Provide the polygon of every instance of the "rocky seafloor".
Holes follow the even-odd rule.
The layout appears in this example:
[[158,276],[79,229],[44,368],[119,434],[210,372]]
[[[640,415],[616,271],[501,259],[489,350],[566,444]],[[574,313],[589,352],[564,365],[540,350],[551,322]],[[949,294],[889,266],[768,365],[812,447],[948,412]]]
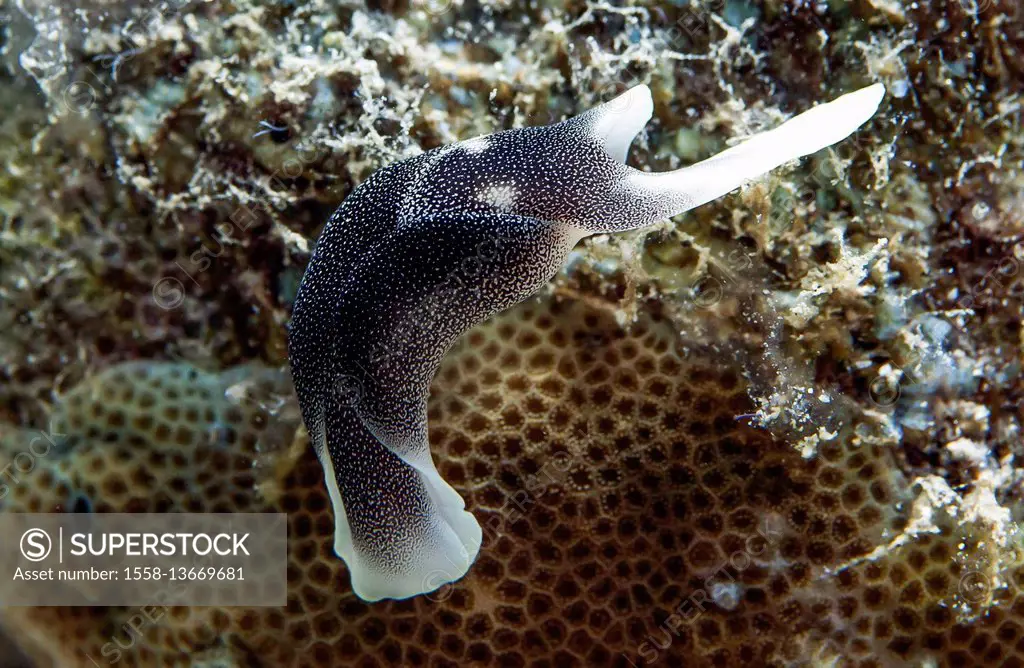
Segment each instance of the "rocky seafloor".
[[[1024,665],[1024,536],[1021,532],[1024,398],[1024,133],[1024,9],[1012,0],[616,3],[606,2],[166,2],[5,0],[0,6],[0,162],[0,509],[4,512],[287,512],[291,539],[287,608],[172,608],[139,635],[129,608],[0,608],[0,666],[85,667],[114,639],[123,647],[116,665],[143,666],[1007,666]],[[631,151],[630,164],[659,171],[690,163],[813,105],[878,80],[888,89],[877,117],[847,141],[656,228],[583,241],[564,272],[536,298],[467,333],[449,354],[432,388],[430,439],[438,467],[488,529],[479,561],[457,585],[408,601],[367,604],[355,599],[332,545],[333,521],[320,470],[300,424],[286,369],[285,324],[309,251],[328,215],[354,187],[380,166],[459,139],[563,119],[643,82],[652,89],[656,114]],[[41,433],[61,439],[42,457],[30,445]]]

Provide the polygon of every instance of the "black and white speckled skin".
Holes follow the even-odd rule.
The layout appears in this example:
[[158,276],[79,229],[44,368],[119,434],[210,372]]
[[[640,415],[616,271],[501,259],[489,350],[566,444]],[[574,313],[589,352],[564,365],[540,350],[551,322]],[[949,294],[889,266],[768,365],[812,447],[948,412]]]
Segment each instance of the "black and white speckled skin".
[[324,469],[336,517],[335,550],[348,564],[355,593],[365,600],[406,597],[427,592],[463,576],[479,552],[482,531],[460,497],[437,473],[431,458],[427,434],[426,404],[431,381],[449,345],[471,326],[533,294],[558,271],[576,242],[589,234],[634,229],[708,201],[790,158],[752,160],[752,153],[733,149],[688,169],[661,175],[644,174],[623,164],[629,143],[651,116],[652,104],[647,87],[638,87],[604,106],[552,126],[516,129],[443,147],[381,169],[355,190],[327,222],[303,278],[294,307],[288,346],[293,376],[305,422]]

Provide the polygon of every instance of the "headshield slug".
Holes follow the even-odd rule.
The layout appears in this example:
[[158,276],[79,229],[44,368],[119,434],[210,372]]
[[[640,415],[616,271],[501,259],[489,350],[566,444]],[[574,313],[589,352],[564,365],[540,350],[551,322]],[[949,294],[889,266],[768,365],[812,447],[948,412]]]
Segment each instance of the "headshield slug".
[[786,162],[818,151],[847,137],[874,114],[885,91],[878,83],[814,108],[697,164],[664,173],[645,173],[624,164],[630,144],[651,117],[654,108],[649,88],[641,85],[592,110],[553,125],[510,130],[445,146],[381,169],[354,190],[327,222],[302,280],[294,306],[289,341],[289,357],[302,414],[323,469],[335,516],[335,552],[347,563],[354,592],[367,602],[422,594],[463,577],[479,552],[483,532],[459,494],[441,478],[433,463],[427,435],[427,402],[430,383],[447,349],[466,329],[533,294],[559,271],[576,242],[589,235],[638,229],[711,201]]

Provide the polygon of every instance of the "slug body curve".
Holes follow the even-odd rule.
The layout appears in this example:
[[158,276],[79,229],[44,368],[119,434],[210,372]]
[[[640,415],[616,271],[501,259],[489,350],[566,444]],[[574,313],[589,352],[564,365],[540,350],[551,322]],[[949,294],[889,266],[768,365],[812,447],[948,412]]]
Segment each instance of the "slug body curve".
[[353,590],[362,599],[404,598],[432,591],[465,575],[481,548],[482,531],[459,494],[441,478],[432,460],[427,435],[427,400],[432,379],[450,345],[471,326],[529,297],[556,274],[579,239],[592,234],[637,229],[708,202],[785,162],[816,151],[848,136],[874,114],[885,90],[878,84],[817,107],[696,165],[655,175],[625,165],[629,145],[653,114],[650,91],[642,85],[597,108],[554,125],[511,130],[442,147],[379,170],[352,192],[327,222],[301,282],[293,312],[288,346],[293,378],[305,422],[323,469],[335,516],[335,551],[349,567]]

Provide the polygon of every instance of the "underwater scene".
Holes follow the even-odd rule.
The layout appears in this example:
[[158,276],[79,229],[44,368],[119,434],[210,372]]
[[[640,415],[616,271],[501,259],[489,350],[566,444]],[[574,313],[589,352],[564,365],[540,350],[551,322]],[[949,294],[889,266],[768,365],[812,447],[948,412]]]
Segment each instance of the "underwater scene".
[[1024,7],[1016,0],[285,0],[0,0],[0,664],[0,668],[676,667],[1024,667],[1024,137]]

